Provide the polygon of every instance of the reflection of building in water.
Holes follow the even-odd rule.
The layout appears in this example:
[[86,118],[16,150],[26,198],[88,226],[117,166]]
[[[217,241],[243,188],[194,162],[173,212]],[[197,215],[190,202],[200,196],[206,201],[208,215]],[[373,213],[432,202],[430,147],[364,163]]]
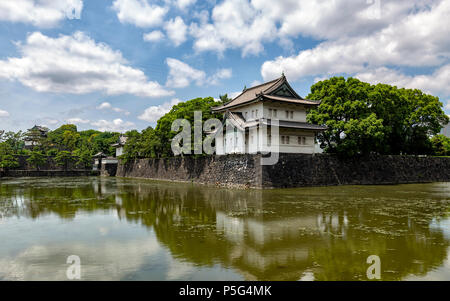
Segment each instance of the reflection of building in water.
[[[54,212],[63,219],[73,219],[78,212],[114,212],[121,221],[145,227],[156,235],[157,242],[170,251],[170,255],[199,269],[219,265],[224,269],[236,270],[248,280],[296,280],[300,279],[341,280],[364,279],[367,255],[376,254],[383,258],[383,265],[393,273],[384,276],[388,280],[400,279],[411,273],[421,275],[442,264],[448,253],[449,240],[442,231],[442,226],[432,221],[448,219],[448,187],[443,184],[412,186],[392,187],[385,187],[376,195],[370,187],[358,188],[353,187],[317,188],[294,190],[233,190],[186,184],[112,178],[88,178],[74,182],[70,185],[36,180],[36,186],[22,180],[16,180],[18,184],[1,184],[0,189],[0,198],[7,196],[7,202],[0,202],[0,212],[4,213],[30,216],[34,218]],[[426,194],[416,193],[425,191],[429,187]]]
[[307,267],[312,265],[311,258],[309,251],[312,244],[320,244],[314,237],[329,233],[344,236],[347,223],[347,219],[336,214],[325,215],[307,215],[299,217],[277,218],[266,218],[262,215],[258,217],[235,217],[218,210],[216,214],[216,222],[217,230],[222,231],[226,239],[235,245],[230,255],[234,260],[239,259],[239,270],[245,271],[245,275],[251,279],[271,278],[282,277],[292,277],[295,281],[307,272]]

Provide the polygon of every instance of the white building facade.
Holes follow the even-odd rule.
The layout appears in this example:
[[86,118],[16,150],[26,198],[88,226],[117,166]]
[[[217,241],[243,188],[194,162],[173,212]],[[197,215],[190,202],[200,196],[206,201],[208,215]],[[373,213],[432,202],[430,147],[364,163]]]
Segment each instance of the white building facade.
[[284,74],[281,78],[244,90],[241,94],[228,103],[220,107],[213,108],[213,112],[224,113],[224,120],[223,135],[216,135],[216,154],[221,155],[239,153],[268,153],[276,151],[282,153],[300,153],[311,154],[317,152],[315,141],[316,134],[327,129],[326,127],[309,123],[306,118],[308,109],[318,106],[320,102],[303,99],[294,91],[287,81]]
[[448,124],[441,130],[441,134],[442,134],[447,137],[450,138],[450,123]]

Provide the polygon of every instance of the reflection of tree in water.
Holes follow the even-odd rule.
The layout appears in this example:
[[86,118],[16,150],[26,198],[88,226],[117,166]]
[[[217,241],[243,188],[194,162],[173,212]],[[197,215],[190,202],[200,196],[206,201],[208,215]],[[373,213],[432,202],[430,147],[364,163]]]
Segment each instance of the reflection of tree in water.
[[92,179],[92,183],[85,180],[71,178],[70,180],[60,181],[56,179],[44,179],[46,180],[33,179],[19,180],[13,184],[0,185],[0,208],[3,208],[7,203],[11,204],[8,210],[18,217],[20,215],[32,218],[38,218],[53,213],[64,219],[73,219],[78,211],[92,211],[111,208],[111,204],[112,196],[108,199],[103,199],[101,194],[98,194],[96,190],[91,187],[94,185],[98,185],[100,181]]
[[305,272],[312,273],[317,280],[341,280],[366,279],[367,257],[373,254],[381,257],[383,280],[401,279],[410,274],[424,275],[432,269],[441,265],[446,258],[449,242],[439,228],[430,228],[431,220],[443,218],[448,214],[448,193],[443,195],[436,192],[436,186],[431,185],[375,188],[368,187],[312,188],[295,190],[249,191],[231,190],[174,183],[161,183],[149,181],[93,178],[88,181],[75,180],[44,183],[37,182],[32,185],[10,185],[0,186],[0,209],[2,213],[7,206],[11,212],[11,202],[14,198],[23,200],[23,204],[19,206],[24,213],[17,213],[36,218],[43,214],[56,213],[62,218],[73,218],[78,211],[117,210],[119,218],[153,228],[159,241],[168,248],[173,256],[199,266],[209,266],[217,264],[240,271],[246,279],[271,280],[298,280]]

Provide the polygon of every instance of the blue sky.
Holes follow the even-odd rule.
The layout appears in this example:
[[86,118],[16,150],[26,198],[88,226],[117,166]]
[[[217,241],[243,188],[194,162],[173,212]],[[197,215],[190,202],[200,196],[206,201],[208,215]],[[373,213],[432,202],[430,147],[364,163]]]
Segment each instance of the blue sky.
[[301,96],[306,96],[313,82],[336,75],[354,76],[371,83],[382,82],[410,88],[418,88],[440,97],[448,114],[450,110],[450,1],[396,0],[326,0],[316,1],[294,0],[271,1],[267,0],[224,0],[220,1],[180,0],[0,0],[0,130],[25,130],[38,123],[53,128],[69,122],[74,123],[81,129],[89,129],[124,131],[134,128],[142,129],[152,124],[175,103],[197,97],[218,96],[225,93],[233,95],[251,85],[278,77],[284,71],[288,79]]

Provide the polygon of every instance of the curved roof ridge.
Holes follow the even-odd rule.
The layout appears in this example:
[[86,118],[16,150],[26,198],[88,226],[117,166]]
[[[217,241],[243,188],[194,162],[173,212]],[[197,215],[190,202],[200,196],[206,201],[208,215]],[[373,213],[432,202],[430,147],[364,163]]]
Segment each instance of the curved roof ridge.
[[[233,99],[233,100],[228,103],[230,103],[236,99],[237,99],[245,93],[249,91],[253,90],[260,87],[274,83],[274,84],[278,81],[284,77],[283,75],[282,77],[278,78],[275,79],[267,82],[262,83],[252,87],[244,89],[241,93],[234,98]],[[266,89],[262,91],[262,92],[266,91],[272,87],[273,86],[271,86]]]

